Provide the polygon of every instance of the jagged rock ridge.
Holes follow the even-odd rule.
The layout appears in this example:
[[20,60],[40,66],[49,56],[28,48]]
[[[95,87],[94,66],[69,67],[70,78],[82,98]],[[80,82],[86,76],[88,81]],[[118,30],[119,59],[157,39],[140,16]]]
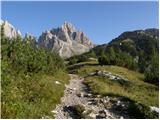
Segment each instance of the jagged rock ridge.
[[7,21],[2,21],[1,19],[1,25],[3,25],[4,31],[4,35],[9,38],[12,39],[12,38],[16,38],[17,36],[21,36],[21,32],[17,29],[11,24]]
[[58,53],[61,57],[67,58],[72,56],[75,55],[81,54],[88,51],[92,48],[93,48],[93,45],[89,38],[82,32],[84,31],[77,31],[73,25],[71,23],[65,22],[62,26],[57,28],[53,28],[52,30],[43,32],[41,36],[39,37],[38,41],[39,45],[48,49],[53,52],[53,51]]

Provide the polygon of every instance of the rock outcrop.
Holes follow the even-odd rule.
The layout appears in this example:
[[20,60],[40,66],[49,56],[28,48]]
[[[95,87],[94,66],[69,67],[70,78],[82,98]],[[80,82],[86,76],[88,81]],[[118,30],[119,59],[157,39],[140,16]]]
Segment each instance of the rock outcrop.
[[1,25],[3,26],[4,30],[4,35],[9,38],[12,39],[12,38],[16,38],[17,36],[21,36],[21,32],[17,29],[11,24],[7,21],[2,21],[1,19]]
[[111,42],[113,42],[118,39],[118,40],[122,39],[120,40],[124,40],[128,38],[129,38],[135,41],[143,39],[146,39],[147,37],[150,38],[158,39],[159,35],[159,29],[153,28],[148,28],[150,29],[142,30],[138,30],[125,32],[123,33],[118,37]]
[[38,42],[39,45],[48,49],[53,52],[53,51],[59,54],[61,57],[65,58],[72,57],[70,56],[81,54],[88,51],[92,48],[93,48],[93,45],[89,38],[81,31],[77,31],[73,25],[71,23],[65,22],[62,26],[57,28],[53,28],[52,30],[43,32],[41,36],[39,37]]

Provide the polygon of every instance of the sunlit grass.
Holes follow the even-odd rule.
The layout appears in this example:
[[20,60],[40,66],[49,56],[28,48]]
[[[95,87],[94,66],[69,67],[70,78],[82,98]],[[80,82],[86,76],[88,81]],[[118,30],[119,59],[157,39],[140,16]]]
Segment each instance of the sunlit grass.
[[[31,75],[20,75],[15,77],[11,76],[8,77],[8,80],[12,80],[6,84],[10,84],[6,87],[2,87],[3,92],[2,93],[2,113],[1,111],[2,118],[41,118],[47,116],[51,117],[49,118],[54,118],[53,115],[52,111],[60,101],[60,100],[63,95],[64,90],[65,88],[65,84],[68,84],[70,79],[69,75],[63,72],[59,72],[55,75],[41,74],[42,73]],[[56,84],[55,81],[57,81],[61,84]]]
[[139,103],[141,103],[148,106],[157,106],[158,108],[158,91],[156,87],[151,87],[150,85],[142,84],[141,86],[137,86],[137,85],[133,83],[135,82],[131,82],[129,86],[125,86],[121,85],[118,83],[114,81],[109,80],[105,78],[99,77],[87,77],[85,81],[85,82],[91,89],[94,94],[100,94],[106,96],[106,95],[115,96],[121,96],[126,97]]
[[82,67],[77,70],[78,74],[82,76],[86,76],[88,74],[97,70],[104,70],[112,73],[113,74],[117,74],[123,77],[129,81],[129,84],[127,85],[122,85],[117,82],[112,81],[107,79],[107,78],[95,76],[89,77],[87,77],[85,82],[90,86],[93,92],[93,93],[105,95],[114,95],[127,97],[133,100],[148,106],[157,106],[159,105],[158,100],[159,102],[158,91],[158,87],[152,84],[147,83],[143,81],[144,79],[144,75],[138,72],[129,70],[126,68],[115,66],[98,66],[100,65],[90,66],[87,65]]

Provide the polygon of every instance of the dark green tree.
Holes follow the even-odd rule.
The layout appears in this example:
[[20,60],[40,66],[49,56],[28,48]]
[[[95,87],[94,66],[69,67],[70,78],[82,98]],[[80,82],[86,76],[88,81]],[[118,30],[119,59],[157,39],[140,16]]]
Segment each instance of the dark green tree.
[[151,62],[148,66],[145,71],[145,81],[151,83],[158,85],[159,83],[159,57],[158,53],[154,50],[151,52],[153,53],[152,57]]

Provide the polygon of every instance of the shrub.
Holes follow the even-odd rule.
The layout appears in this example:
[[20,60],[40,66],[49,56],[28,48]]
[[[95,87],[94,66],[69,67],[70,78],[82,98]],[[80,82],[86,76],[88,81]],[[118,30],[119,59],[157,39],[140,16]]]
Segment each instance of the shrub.
[[155,112],[151,112],[149,107],[146,106],[139,103],[133,102],[131,103],[130,104],[128,110],[130,116],[134,117],[132,118],[141,119],[147,119],[145,118],[150,119],[157,119],[159,115],[157,115],[159,114]]
[[[2,118],[41,118],[45,115],[50,115],[51,111],[60,100],[60,97],[63,95],[64,85],[67,81],[66,78],[69,79],[64,72],[65,72],[65,69],[63,61],[57,54],[49,52],[39,47],[31,46],[25,42],[19,37],[11,40],[3,35],[1,39],[2,41],[2,48],[1,55],[2,53],[1,64],[1,73],[2,81],[1,79],[2,93],[1,105],[2,109],[1,113]],[[57,84],[55,87],[54,80],[57,74],[61,77],[62,81],[61,80],[62,85],[57,87]],[[56,92],[58,89],[58,93]]]
[[78,60],[76,60],[78,59],[74,57],[69,60],[69,65],[71,65],[76,64]]
[[85,54],[89,59],[89,57],[96,58],[97,57],[94,51],[94,50],[91,49],[90,52],[89,52]]
[[76,105],[72,106],[75,118],[77,119],[81,119],[84,118],[84,114],[83,113],[85,110],[84,106],[77,104],[79,105]]
[[109,61],[105,55],[101,56],[98,58],[98,60],[99,64],[102,65],[106,65],[111,63]]
[[78,58],[77,62],[84,62],[88,60],[88,57],[85,55],[80,55],[82,56],[78,56]]
[[159,85],[159,62],[158,53],[154,53],[152,57],[151,62],[148,66],[145,71],[145,81],[151,83],[158,85]]
[[159,76],[158,71],[153,70],[151,71],[146,71],[145,74],[145,81],[151,83],[158,85],[159,83]]

